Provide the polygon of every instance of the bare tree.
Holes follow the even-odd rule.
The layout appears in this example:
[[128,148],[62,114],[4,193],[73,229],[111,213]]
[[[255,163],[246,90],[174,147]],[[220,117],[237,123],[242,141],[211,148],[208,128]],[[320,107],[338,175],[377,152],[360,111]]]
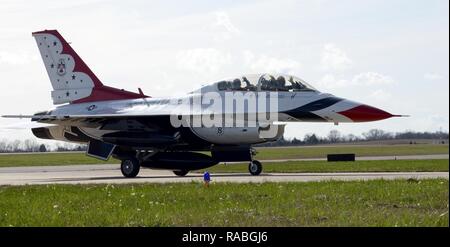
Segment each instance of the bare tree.
[[380,129],[372,129],[362,134],[365,138],[367,140],[381,140],[392,139],[393,137],[394,136],[390,133]]
[[315,145],[319,143],[320,141],[318,137],[314,134],[306,134],[304,138],[304,142],[308,145]]
[[357,136],[353,134],[350,134],[346,135],[344,138],[343,136],[344,141],[348,142],[352,142],[359,141],[360,138]]
[[9,143],[7,148],[9,152],[21,152],[22,150],[20,148],[21,144],[20,140],[14,140],[14,141]]
[[0,153],[7,152],[7,144],[6,139],[5,141],[4,139],[0,141]]
[[35,152],[39,151],[39,145],[35,139],[28,139],[24,141],[23,147],[23,151],[26,152]]
[[341,139],[341,135],[339,131],[337,130],[331,130],[328,135],[327,137],[329,142],[334,143],[336,143],[340,141]]

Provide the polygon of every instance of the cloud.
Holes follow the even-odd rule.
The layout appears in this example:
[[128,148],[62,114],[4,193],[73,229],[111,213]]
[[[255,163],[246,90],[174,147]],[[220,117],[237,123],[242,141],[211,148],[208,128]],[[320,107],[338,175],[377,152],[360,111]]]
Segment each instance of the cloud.
[[214,12],[215,17],[215,21],[212,23],[212,27],[218,32],[214,35],[214,39],[217,41],[229,40],[230,39],[235,35],[237,35],[241,33],[241,32],[231,21],[229,16],[227,12],[223,11],[217,11],[219,12]]
[[382,89],[378,89],[369,95],[369,97],[377,101],[386,101],[390,99],[392,95],[388,92]]
[[334,75],[328,74],[324,76],[323,76],[321,80],[318,83],[319,86],[322,87],[330,89],[346,87],[346,86],[350,86],[350,82],[349,80],[341,79],[337,79]]
[[324,45],[322,53],[321,61],[322,67],[326,70],[344,70],[352,67],[353,63],[353,62],[347,55],[344,51],[338,48],[335,44],[330,43],[325,45]]
[[196,48],[194,49],[184,50],[177,53],[176,57],[177,61],[177,64],[179,68],[199,73],[214,73],[218,72],[220,68],[231,63],[232,58],[231,54],[223,52],[217,49],[213,48]]
[[240,33],[240,30],[234,25],[232,23],[227,13],[223,11],[219,11],[221,12],[215,12],[216,20],[214,24],[214,25],[218,27],[222,27],[226,30],[231,33],[236,33],[234,34]]
[[356,85],[364,85],[368,86],[375,85],[381,85],[392,84],[394,81],[391,77],[374,72],[366,72],[357,75],[353,77],[352,82]]
[[245,65],[249,67],[252,72],[261,72],[280,73],[293,74],[301,68],[301,64],[295,60],[289,59],[283,59],[274,57],[270,57],[264,54],[257,56],[252,53],[253,52],[248,51],[244,51],[243,56]]
[[[398,11],[391,11],[393,6],[388,1],[369,6],[363,0],[343,3],[335,1],[286,1],[282,4],[277,1],[232,2],[228,1],[201,5],[186,1],[179,1],[175,9],[171,1],[135,1],[131,4],[123,1],[90,1],[86,0],[69,2],[49,0],[38,1],[12,0],[2,0],[0,10],[0,20],[6,24],[1,26],[0,51],[9,51],[0,55],[0,71],[3,80],[15,83],[0,83],[1,100],[0,112],[28,114],[53,107],[49,98],[50,84],[34,41],[29,32],[49,28],[58,28],[98,76],[110,86],[131,88],[142,87],[145,93],[154,96],[172,95],[174,91],[184,93],[200,84],[249,72],[280,71],[303,77],[322,90],[361,100],[373,101],[388,109],[418,117],[339,127],[353,133],[363,132],[374,126],[402,130],[407,126],[417,130],[422,130],[429,126],[448,126],[448,79],[447,66],[448,40],[444,34],[449,26],[436,17],[445,14],[439,9],[446,9],[448,3],[440,2],[439,7],[421,2],[421,13],[430,21],[424,22],[413,13],[402,16],[401,22],[384,21],[393,19]],[[406,87],[395,87],[388,84],[365,86],[364,81],[386,81],[375,76],[365,75],[353,80],[354,76],[367,71],[372,71],[391,76],[396,80],[411,78],[411,71],[419,72],[418,76],[411,79]],[[327,134],[330,125],[310,124],[303,123],[301,128],[293,124],[296,134],[304,134],[303,125],[312,132]],[[342,10],[348,10],[350,5],[353,14],[364,12],[366,22],[354,22],[349,30],[348,18],[342,18]],[[431,122],[422,124],[421,120],[432,114],[447,116],[446,123]],[[417,88],[425,89],[423,82],[434,83],[441,82],[441,86],[427,87],[428,93],[420,95],[424,99],[417,103]],[[382,89],[392,94],[389,102],[378,102],[368,96],[384,97],[377,89]],[[15,138],[32,137],[31,131],[9,133]],[[38,56],[38,61],[26,63],[27,53]],[[380,20],[367,29],[368,20]],[[399,34],[380,38],[382,32]],[[245,61],[244,50],[252,51]],[[418,33],[428,38],[417,40]],[[326,88],[318,86],[321,79]],[[412,24],[405,30],[403,23]],[[326,90],[330,87],[340,87],[336,90]],[[324,9],[322,4],[334,5]],[[101,50],[94,44],[102,44]]]
[[426,73],[424,76],[425,79],[430,80],[439,80],[443,78],[443,76],[439,74],[435,73]]
[[351,80],[343,79],[337,79],[334,75],[330,74],[325,75],[318,83],[320,86],[328,89],[332,89],[353,86],[368,86],[383,85],[387,85],[391,84],[395,82],[390,76],[383,75],[379,73],[373,72],[365,72],[353,76]]

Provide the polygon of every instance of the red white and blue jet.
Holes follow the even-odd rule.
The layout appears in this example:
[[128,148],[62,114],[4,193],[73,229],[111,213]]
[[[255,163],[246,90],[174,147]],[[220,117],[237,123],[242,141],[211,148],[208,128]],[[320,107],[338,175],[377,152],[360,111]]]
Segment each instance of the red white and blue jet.
[[181,97],[161,98],[147,96],[141,89],[136,93],[104,85],[66,41],[57,30],[44,30],[32,34],[36,41],[53,88],[51,95],[56,108],[29,116],[19,115],[2,116],[13,118],[29,118],[46,126],[32,128],[33,135],[40,138],[88,144],[87,155],[105,160],[112,156],[120,160],[122,174],[126,177],[136,177],[141,167],[172,170],[177,176],[185,176],[189,171],[206,168],[222,162],[249,161],[249,172],[253,175],[259,175],[263,169],[261,163],[253,158],[255,153],[251,145],[278,140],[283,135],[285,124],[289,122],[329,122],[337,124],[343,122],[365,122],[381,120],[396,116],[380,109],[325,93],[320,92],[304,81],[294,76],[281,74],[253,74],[217,81]]

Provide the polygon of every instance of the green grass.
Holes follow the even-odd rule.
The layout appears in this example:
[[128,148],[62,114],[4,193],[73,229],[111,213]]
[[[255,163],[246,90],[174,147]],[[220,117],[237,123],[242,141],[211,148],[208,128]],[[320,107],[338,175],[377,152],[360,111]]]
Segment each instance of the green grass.
[[349,145],[327,146],[296,147],[268,148],[258,148],[258,152],[256,158],[261,160],[268,159],[284,159],[307,158],[326,158],[327,154],[336,153],[355,153],[356,156],[387,156],[410,155],[441,154],[449,154],[449,148],[448,144],[428,144],[406,145],[402,144],[400,145]]
[[431,179],[429,180],[391,180],[353,181],[349,182],[339,181],[297,183],[265,183],[257,184],[213,183],[209,188],[205,188],[199,183],[150,184],[128,185],[58,185],[36,186],[0,186],[0,226],[444,226],[449,227],[448,207],[449,199],[449,181],[445,179]]
[[[370,146],[366,145],[354,146],[345,145],[335,146],[294,147],[270,148],[258,148],[258,153],[255,158],[261,160],[274,159],[314,158],[325,158],[328,153],[355,153],[358,157],[365,156],[403,155],[438,154],[449,154],[449,145],[419,144],[416,145],[384,145]],[[65,165],[78,164],[92,164],[119,163],[119,161],[114,159],[105,162],[87,156],[83,153],[47,153],[43,154],[22,154],[0,155],[0,167],[23,166]]]
[[[263,172],[311,172],[430,172],[449,171],[449,159],[444,160],[395,160],[373,161],[338,162],[316,161],[295,161],[271,163],[267,162],[263,163]],[[248,164],[229,164],[227,165],[222,164],[206,169],[210,172],[248,172]],[[206,170],[202,170],[199,172],[203,172]]]
[[33,166],[62,165],[85,164],[96,164],[115,163],[119,163],[119,161],[111,158],[109,161],[102,161],[98,159],[87,156],[83,153],[40,153],[36,154],[10,154],[0,155],[0,167],[25,166]]

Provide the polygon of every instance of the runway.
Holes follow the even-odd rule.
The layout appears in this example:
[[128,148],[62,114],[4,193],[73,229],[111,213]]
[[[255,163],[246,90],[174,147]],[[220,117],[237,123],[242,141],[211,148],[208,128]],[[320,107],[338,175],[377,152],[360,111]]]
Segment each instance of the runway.
[[[424,160],[445,159],[449,159],[449,154],[427,154],[425,155],[409,155],[387,156],[357,156],[356,155],[355,160],[359,161],[370,160]],[[279,162],[300,161],[325,161],[328,159],[326,158],[297,158],[295,159],[286,159],[266,160],[262,160],[260,161],[268,162],[272,162],[274,163]]]
[[[138,177],[130,179],[122,177],[118,164],[110,165],[81,165],[59,166],[25,167],[16,167],[0,168],[0,185],[54,184],[97,184],[112,183],[116,184],[127,183],[164,183],[202,181],[202,175],[197,173],[191,173],[184,177],[177,177],[171,171],[161,170],[141,169]],[[449,178],[449,172],[370,172],[358,173],[353,172],[351,173],[264,173],[258,176],[252,176],[247,173],[213,173],[212,178],[213,182],[232,182],[239,183],[252,182],[256,183],[267,182],[302,182],[332,180],[361,180],[384,179],[405,179],[414,178],[418,179],[431,178]]]

